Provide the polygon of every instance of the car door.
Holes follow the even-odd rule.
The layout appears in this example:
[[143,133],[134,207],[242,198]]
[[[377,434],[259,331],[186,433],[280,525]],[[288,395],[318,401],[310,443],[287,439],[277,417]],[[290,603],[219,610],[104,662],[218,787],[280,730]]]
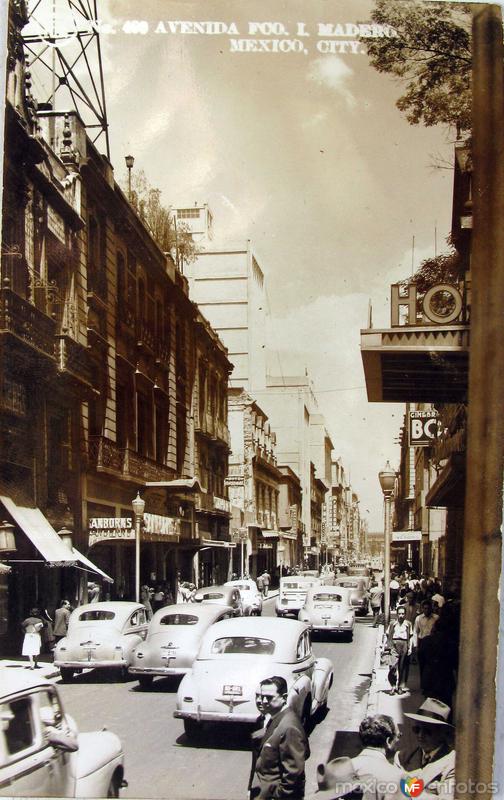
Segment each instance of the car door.
[[67,769],[65,762],[65,754],[52,747],[47,740],[40,717],[37,693],[32,693],[0,703],[0,794],[12,796],[68,796]]
[[132,651],[140,641],[146,640],[148,628],[147,613],[145,608],[138,608],[129,617],[124,626],[123,630],[123,634],[125,638],[124,643],[124,651],[128,661],[130,661]]

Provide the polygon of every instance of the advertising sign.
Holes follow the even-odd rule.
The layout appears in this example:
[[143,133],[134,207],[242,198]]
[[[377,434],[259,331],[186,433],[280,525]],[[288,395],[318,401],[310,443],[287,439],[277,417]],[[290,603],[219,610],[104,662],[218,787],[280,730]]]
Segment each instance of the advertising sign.
[[438,412],[433,409],[423,411],[410,411],[409,418],[409,446],[420,447],[432,446],[440,432],[440,425]]
[[392,542],[411,542],[416,541],[420,542],[422,538],[422,531],[392,531]]

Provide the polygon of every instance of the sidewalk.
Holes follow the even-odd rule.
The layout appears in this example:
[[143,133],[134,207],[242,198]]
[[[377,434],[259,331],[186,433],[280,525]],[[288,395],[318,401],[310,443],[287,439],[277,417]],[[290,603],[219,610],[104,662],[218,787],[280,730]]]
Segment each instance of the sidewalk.
[[[39,668],[31,672],[34,676],[47,678],[48,679],[59,678],[60,674],[59,670],[52,662],[52,655],[44,654],[39,659]],[[29,663],[27,658],[8,658],[0,659],[0,669],[19,669],[28,672]]]
[[410,720],[404,716],[405,712],[415,713],[424,700],[420,687],[419,669],[417,664],[410,664],[409,675],[407,685],[408,693],[400,695],[390,693],[391,688],[387,678],[389,667],[381,664],[383,630],[383,625],[379,625],[370,690],[369,690],[367,711],[368,715],[383,714],[391,716],[399,727],[401,734],[400,748],[413,748],[417,745],[417,741],[411,729]]

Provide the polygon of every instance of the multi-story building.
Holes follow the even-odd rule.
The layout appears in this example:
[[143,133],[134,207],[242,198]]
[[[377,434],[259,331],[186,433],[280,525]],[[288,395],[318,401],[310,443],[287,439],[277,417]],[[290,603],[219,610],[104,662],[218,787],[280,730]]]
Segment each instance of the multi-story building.
[[[227,381],[231,367],[225,348],[189,296],[187,280],[160,249],[115,182],[111,165],[93,146],[78,115],[37,106],[31,95],[20,32],[27,19],[22,4],[11,4],[10,19],[2,245],[1,317],[0,498],[8,524],[3,539],[18,549],[13,553],[3,548],[12,566],[2,599],[9,620],[18,620],[37,601],[52,609],[64,595],[76,603],[87,597],[87,577],[110,580],[106,588],[113,597],[132,597],[134,592],[134,524],[131,502],[139,489],[146,502],[141,535],[141,582],[167,582],[175,589],[178,578],[212,577],[218,566],[224,578],[229,566],[229,508],[225,485],[229,439],[227,424]],[[216,551],[210,567],[198,569],[198,552],[207,564],[207,550]]]
[[[277,546],[279,539],[279,485],[283,475],[277,466],[276,449],[276,438],[269,425],[268,418],[252,397],[244,389],[229,389],[229,426],[233,445],[229,460],[229,475],[227,482],[230,501],[242,514],[241,522],[248,532],[245,571],[254,577],[266,568],[271,573],[277,570]],[[235,573],[242,570],[236,553]]]
[[281,476],[279,490],[279,542],[277,547],[278,561],[280,567],[292,567],[303,563],[303,525],[301,515],[301,484],[298,476],[288,465],[279,465]]

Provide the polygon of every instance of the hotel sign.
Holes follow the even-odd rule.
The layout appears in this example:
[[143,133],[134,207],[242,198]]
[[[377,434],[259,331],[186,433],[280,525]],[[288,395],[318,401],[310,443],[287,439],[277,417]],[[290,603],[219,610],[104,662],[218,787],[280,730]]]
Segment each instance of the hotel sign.
[[[453,323],[465,324],[465,320],[461,319],[464,306],[463,288],[449,283],[442,283],[431,286],[420,301],[417,296],[417,287],[415,283],[404,284],[397,283],[391,285],[391,326],[396,327],[426,325],[445,325]],[[422,319],[419,319],[419,310],[422,314]]]

